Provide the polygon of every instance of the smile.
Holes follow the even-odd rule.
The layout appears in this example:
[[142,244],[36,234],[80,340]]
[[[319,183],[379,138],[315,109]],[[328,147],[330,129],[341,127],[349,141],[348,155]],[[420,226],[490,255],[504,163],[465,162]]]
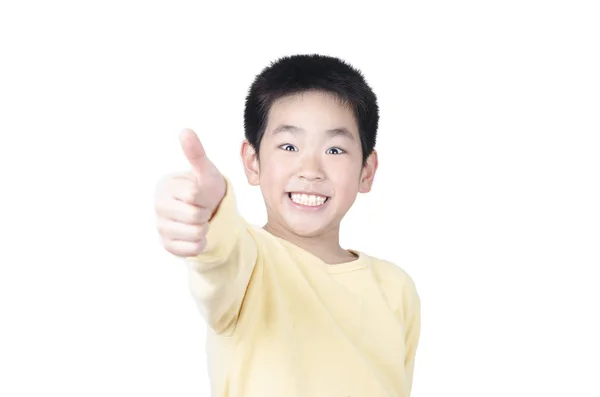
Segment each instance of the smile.
[[313,194],[297,193],[293,193],[289,192],[288,196],[293,203],[303,206],[314,207],[318,207],[322,205],[328,201],[329,197],[318,195]]

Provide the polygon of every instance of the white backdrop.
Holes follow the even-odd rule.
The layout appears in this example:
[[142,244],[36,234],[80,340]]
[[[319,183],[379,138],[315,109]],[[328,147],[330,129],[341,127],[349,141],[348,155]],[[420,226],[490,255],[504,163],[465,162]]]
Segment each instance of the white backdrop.
[[0,396],[207,396],[209,392],[204,345],[205,327],[188,291],[184,265],[161,248],[154,226],[153,199],[155,184],[163,174],[187,167],[176,138],[182,127],[194,128],[211,158],[234,183],[242,212],[252,223],[263,224],[265,214],[259,190],[246,184],[238,154],[243,135],[243,99],[255,74],[280,55],[317,52],[341,57],[362,69],[380,99],[381,117],[378,145],[380,166],[373,192],[360,197],[344,225],[343,244],[398,263],[413,276],[422,299],[422,334],[416,362],[413,396],[600,396],[600,331],[600,144],[599,16],[591,1],[417,2],[413,4],[370,1],[361,6],[332,2],[241,2],[218,5],[178,1],[29,2],[8,0],[0,5],[0,162],[2,175],[0,217]]

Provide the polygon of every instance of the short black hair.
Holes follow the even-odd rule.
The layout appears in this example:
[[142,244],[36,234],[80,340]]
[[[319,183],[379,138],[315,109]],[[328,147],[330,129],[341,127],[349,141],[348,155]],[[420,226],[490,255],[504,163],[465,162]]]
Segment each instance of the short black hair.
[[280,98],[308,91],[318,91],[331,94],[340,100],[352,110],[357,122],[361,143],[363,159],[363,165],[374,149],[376,141],[379,118],[379,109],[376,95],[366,81],[361,71],[352,66],[345,61],[335,57],[316,54],[299,54],[280,58],[263,69],[255,78],[250,88],[245,101],[244,120],[245,137],[259,155],[260,143],[265,132],[269,111],[273,103]]

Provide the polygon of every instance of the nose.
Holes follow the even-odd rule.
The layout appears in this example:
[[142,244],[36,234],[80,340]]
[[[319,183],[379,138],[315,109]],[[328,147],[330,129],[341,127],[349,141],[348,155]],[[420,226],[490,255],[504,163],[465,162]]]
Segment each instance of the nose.
[[307,154],[300,159],[298,175],[299,179],[304,179],[308,181],[316,181],[323,180],[325,176],[321,161],[318,155],[311,155]]

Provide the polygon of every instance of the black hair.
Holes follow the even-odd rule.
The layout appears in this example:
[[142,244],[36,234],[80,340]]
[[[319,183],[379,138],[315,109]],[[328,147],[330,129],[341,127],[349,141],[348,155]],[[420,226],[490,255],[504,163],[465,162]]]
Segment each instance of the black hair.
[[360,138],[364,163],[375,147],[379,118],[379,110],[376,96],[367,83],[361,71],[339,58],[316,54],[301,54],[282,57],[263,69],[260,74],[256,76],[247,94],[244,113],[244,126],[246,138],[258,154],[261,140],[265,132],[269,110],[274,102],[283,97],[314,90],[331,94],[340,100],[352,110],[357,122]]

